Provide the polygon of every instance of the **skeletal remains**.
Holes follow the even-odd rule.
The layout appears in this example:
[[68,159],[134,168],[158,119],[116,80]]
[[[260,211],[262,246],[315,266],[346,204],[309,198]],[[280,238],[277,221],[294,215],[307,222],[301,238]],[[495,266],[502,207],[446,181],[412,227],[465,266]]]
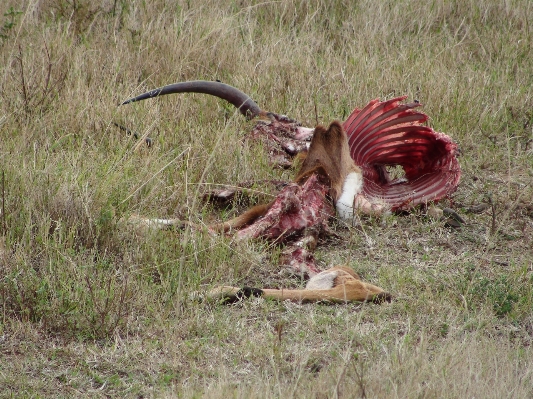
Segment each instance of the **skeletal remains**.
[[[455,191],[461,174],[457,158],[457,146],[446,134],[436,132],[425,123],[429,117],[414,109],[420,106],[419,102],[404,104],[405,96],[385,101],[374,100],[361,110],[356,108],[344,123],[333,121],[328,128],[318,125],[314,129],[304,127],[286,116],[264,111],[247,95],[234,87],[218,82],[192,81],[173,84],[143,94],[122,103],[126,104],[167,94],[191,92],[210,94],[230,102],[247,118],[257,120],[250,137],[265,139],[272,163],[287,166],[295,156],[303,161],[294,182],[286,185],[270,204],[255,206],[236,218],[209,226],[212,231],[224,232],[235,231],[237,239],[262,238],[286,245],[282,258],[285,265],[295,272],[311,278],[305,290],[282,290],[224,287],[214,288],[208,296],[230,300],[251,296],[259,296],[297,301],[376,301],[390,300],[390,295],[380,288],[364,282],[348,267],[336,267],[320,272],[312,254],[318,238],[329,233],[328,222],[336,213],[341,219],[351,220],[357,212],[377,214],[392,211],[404,211],[418,205],[437,202]],[[133,216],[131,221],[153,227],[180,226],[184,223],[177,219],[149,219]],[[392,179],[387,168],[401,166],[405,174],[402,178]]]

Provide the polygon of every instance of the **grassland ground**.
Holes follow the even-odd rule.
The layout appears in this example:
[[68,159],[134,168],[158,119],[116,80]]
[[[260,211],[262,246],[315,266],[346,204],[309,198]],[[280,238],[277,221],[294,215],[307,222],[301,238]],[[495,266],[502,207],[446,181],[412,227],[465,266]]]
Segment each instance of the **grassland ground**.
[[[218,1],[4,0],[0,8],[0,397],[202,397],[521,398],[533,397],[533,110],[532,3],[527,0],[407,1]],[[349,265],[369,281],[396,295],[392,304],[302,305],[253,299],[229,307],[191,300],[191,294],[221,284],[284,287],[302,286],[303,282],[281,273],[277,263],[279,249],[260,241],[240,242],[198,230],[143,232],[122,222],[133,214],[207,222],[227,218],[242,210],[248,202],[237,202],[222,211],[200,200],[209,188],[246,181],[290,180],[294,171],[271,168],[263,147],[241,140],[253,125],[224,102],[204,95],[177,95],[119,107],[117,103],[147,90],[170,83],[196,79],[220,80],[249,93],[262,108],[291,116],[308,126],[340,119],[375,98],[387,99],[403,94],[420,101],[432,127],[451,136],[461,148],[462,181],[456,193],[439,205],[453,207],[467,222],[459,229],[451,229],[418,208],[409,214],[356,218],[352,224],[333,223],[340,237],[321,244],[316,254],[321,267]],[[247,201],[260,203],[276,193],[271,186],[257,184]],[[139,133],[137,140],[116,128],[117,122]],[[143,143],[146,136],[154,140],[150,149]]]

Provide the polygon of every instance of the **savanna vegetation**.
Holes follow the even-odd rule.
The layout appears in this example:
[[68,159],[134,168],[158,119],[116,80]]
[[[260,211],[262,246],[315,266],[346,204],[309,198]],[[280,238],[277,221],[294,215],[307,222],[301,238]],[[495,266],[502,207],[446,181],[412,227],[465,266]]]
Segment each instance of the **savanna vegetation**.
[[[217,397],[378,398],[533,398],[533,25],[533,4],[529,0],[329,1],[166,0],[3,0],[0,11],[0,397]],[[323,269],[336,264],[351,266],[367,280],[396,296],[392,304],[302,305],[254,299],[230,306],[191,301],[191,294],[221,284],[284,287],[304,284],[280,272],[277,262],[278,249],[260,241],[243,242],[197,230],[144,232],[122,222],[133,214],[160,217],[179,217],[197,223],[223,219],[276,193],[274,188],[260,183],[264,179],[290,180],[294,171],[271,168],[261,145],[241,141],[252,125],[225,102],[203,95],[176,95],[118,107],[123,100],[164,84],[197,79],[220,80],[248,92],[263,109],[287,114],[308,126],[342,119],[374,98],[387,99],[404,94],[423,103],[432,127],[453,137],[461,149],[462,181],[456,193],[438,206],[454,208],[467,222],[456,230],[416,209],[410,214],[358,218],[352,225],[334,224],[340,237],[321,244],[316,255]],[[218,185],[256,181],[251,197],[220,211],[202,200],[202,194]],[[139,133],[135,139],[113,125],[117,122]],[[145,136],[154,140],[151,148],[144,145]]]

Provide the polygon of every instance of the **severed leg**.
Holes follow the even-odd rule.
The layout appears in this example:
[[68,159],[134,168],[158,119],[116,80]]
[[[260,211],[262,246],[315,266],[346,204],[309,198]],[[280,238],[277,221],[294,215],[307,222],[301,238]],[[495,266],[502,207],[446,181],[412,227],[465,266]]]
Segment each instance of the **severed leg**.
[[353,270],[347,267],[334,267],[318,274],[310,279],[305,289],[262,289],[246,287],[241,288],[226,286],[217,287],[210,291],[206,296],[210,299],[221,300],[226,303],[229,303],[253,296],[281,300],[287,300],[300,303],[317,302],[348,303],[346,302],[370,302],[377,303],[390,302],[393,296],[381,288],[371,284],[363,282]]
[[[251,208],[242,214],[226,222],[212,224],[207,226],[209,231],[216,232],[228,232],[231,230],[237,230],[254,222],[266,213],[271,205],[272,204],[267,204],[263,205],[258,205]],[[138,227],[156,230],[173,229],[182,229],[188,226],[199,228],[200,226],[188,221],[176,219],[147,218],[134,214],[128,219],[128,223]]]

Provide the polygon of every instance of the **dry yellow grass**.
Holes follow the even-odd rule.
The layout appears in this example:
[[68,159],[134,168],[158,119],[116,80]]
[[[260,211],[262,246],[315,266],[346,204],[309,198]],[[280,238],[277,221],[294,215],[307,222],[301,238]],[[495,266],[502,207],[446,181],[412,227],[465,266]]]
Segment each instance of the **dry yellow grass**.
[[[1,186],[0,245],[0,395],[8,397],[372,397],[395,398],[532,397],[533,277],[533,109],[532,4],[527,0],[433,1],[172,1],[4,0],[0,5],[0,179]],[[290,179],[291,171],[271,170],[262,149],[241,140],[251,125],[225,103],[203,95],[177,95],[117,108],[119,102],[152,88],[181,80],[219,79],[250,94],[262,108],[289,115],[309,126],[343,118],[372,99],[406,94],[421,101],[433,127],[452,136],[461,146],[462,183],[450,203],[468,222],[461,230],[452,230],[418,212],[381,219],[363,218],[355,227],[337,226],[344,239],[324,245],[316,255],[323,266],[346,263],[369,281],[397,295],[389,305],[304,306],[255,300],[231,307],[209,305],[188,301],[189,293],[215,284],[293,286],[301,283],[279,274],[273,249],[260,242],[240,243],[195,231],[142,234],[119,223],[130,214],[209,220],[225,216],[199,201],[201,193],[213,185],[270,178]],[[115,121],[155,140],[151,149],[115,128]],[[470,205],[490,204],[483,214],[467,213]],[[258,187],[268,197],[272,188]]]

